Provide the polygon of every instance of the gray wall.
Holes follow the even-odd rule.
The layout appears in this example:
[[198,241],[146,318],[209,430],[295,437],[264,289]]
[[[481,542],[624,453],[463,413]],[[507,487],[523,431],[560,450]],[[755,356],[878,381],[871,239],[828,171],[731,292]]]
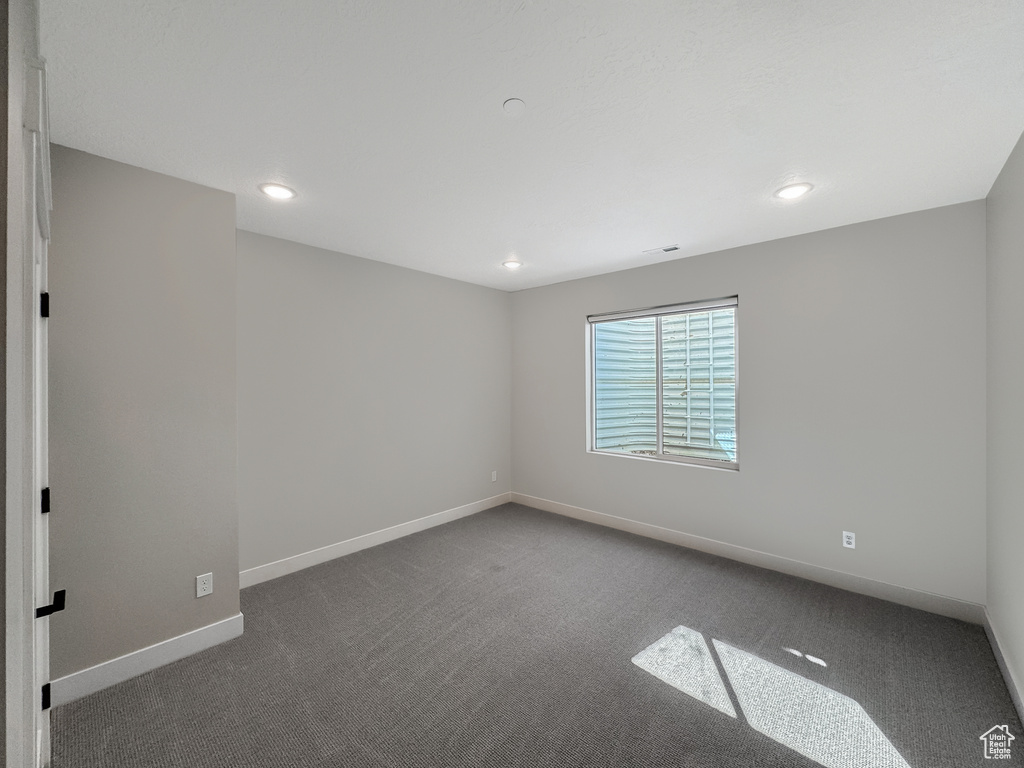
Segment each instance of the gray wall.
[[988,611],[990,622],[999,639],[1005,661],[1016,683],[1018,695],[1024,693],[1024,504],[1024,401],[1021,394],[1024,377],[1024,192],[1024,141],[1023,137],[1011,155],[988,197],[988,599]]
[[[68,589],[68,610],[51,620],[52,677],[59,677],[235,615],[239,612],[236,497],[235,230],[233,195],[54,145],[52,162],[55,209],[50,254],[50,377],[51,585]],[[195,575],[214,573],[214,595],[195,599]]]
[[[976,202],[886,219],[521,292],[513,295],[513,459],[515,492],[667,528],[899,586],[983,604],[986,596],[985,469],[985,202]],[[739,294],[740,471],[733,472],[586,453],[585,318],[589,314],[719,297]],[[841,531],[857,533],[857,549],[841,548]]]
[[[239,539],[241,568],[247,569],[510,491],[510,297],[506,293],[246,232],[238,232],[238,349]],[[491,470],[498,470],[498,482],[491,482]]]

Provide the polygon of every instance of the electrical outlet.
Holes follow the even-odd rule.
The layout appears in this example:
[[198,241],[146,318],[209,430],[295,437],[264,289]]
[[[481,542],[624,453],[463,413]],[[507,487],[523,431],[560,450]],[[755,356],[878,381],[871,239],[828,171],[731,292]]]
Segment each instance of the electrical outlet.
[[212,573],[196,576],[196,598],[212,594],[213,590],[213,577]]
[[492,482],[496,482],[497,478],[497,472],[496,470],[491,472],[491,480]]
[[842,535],[842,542],[844,547],[849,548],[855,548],[855,533],[849,532],[844,531]]

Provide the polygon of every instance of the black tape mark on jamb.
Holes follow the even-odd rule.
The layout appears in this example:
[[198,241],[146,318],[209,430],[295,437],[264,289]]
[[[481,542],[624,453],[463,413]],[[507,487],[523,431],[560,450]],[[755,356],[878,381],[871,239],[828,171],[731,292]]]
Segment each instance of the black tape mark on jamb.
[[42,686],[41,693],[41,707],[43,711],[48,710],[51,705],[51,699],[50,684],[48,682]]
[[49,296],[48,292],[42,292],[40,296],[40,307],[41,317],[48,318],[49,316]]
[[50,488],[46,487],[41,490],[41,513],[46,514],[50,512]]
[[42,607],[36,608],[36,618],[44,617],[60,611],[64,610],[66,601],[66,590],[59,590],[54,593],[54,599],[52,604]]

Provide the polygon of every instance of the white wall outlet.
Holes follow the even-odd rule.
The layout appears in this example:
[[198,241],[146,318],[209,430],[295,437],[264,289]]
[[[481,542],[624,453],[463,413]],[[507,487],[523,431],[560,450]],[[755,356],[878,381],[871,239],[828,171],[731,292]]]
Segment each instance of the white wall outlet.
[[492,482],[496,482],[497,478],[497,472],[496,470],[491,472],[491,480]]
[[212,594],[213,590],[213,577],[212,573],[196,576],[196,598]]
[[844,531],[842,535],[842,542],[844,547],[851,548],[855,548],[855,533],[851,532]]

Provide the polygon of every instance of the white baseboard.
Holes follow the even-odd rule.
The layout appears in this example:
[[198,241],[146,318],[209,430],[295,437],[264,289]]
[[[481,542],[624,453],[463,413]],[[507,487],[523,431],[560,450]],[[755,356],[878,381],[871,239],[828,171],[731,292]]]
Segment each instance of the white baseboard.
[[507,492],[493,497],[430,515],[357,537],[325,546],[266,564],[241,571],[239,578],[240,588],[248,587],[350,554],[357,551],[381,544],[507,503],[511,500],[512,493]]
[[1003,653],[998,633],[991,621],[991,618],[986,608],[984,626],[995,657],[1020,720],[1024,723],[1024,688],[1019,684],[1007,662]]
[[977,624],[985,623],[985,610],[983,605],[932,593],[894,585],[763,552],[649,524],[513,492],[511,501],[531,507],[716,555],[843,589]]
[[244,616],[240,613],[234,616],[119,657],[51,681],[51,703],[55,706],[67,703],[211,647],[239,636],[243,633]]

